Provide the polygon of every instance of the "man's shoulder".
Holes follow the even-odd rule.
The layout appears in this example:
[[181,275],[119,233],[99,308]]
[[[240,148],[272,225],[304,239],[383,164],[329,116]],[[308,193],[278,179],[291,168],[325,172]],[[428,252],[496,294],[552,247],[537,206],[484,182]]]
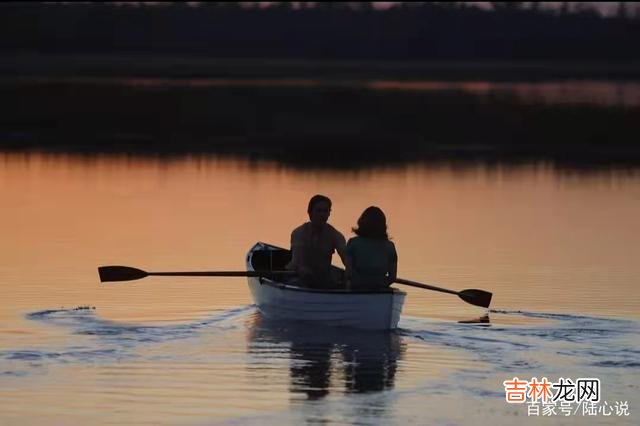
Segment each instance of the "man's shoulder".
[[342,241],[345,241],[345,238],[343,234],[331,225],[327,223],[326,226],[332,236],[333,237],[338,239]]
[[304,244],[305,239],[306,241],[306,237],[308,234],[308,222],[297,227],[292,231],[291,236],[291,240],[292,244],[296,243],[297,244]]
[[306,232],[309,222],[306,222],[301,225],[297,227],[292,231],[292,235],[297,235]]

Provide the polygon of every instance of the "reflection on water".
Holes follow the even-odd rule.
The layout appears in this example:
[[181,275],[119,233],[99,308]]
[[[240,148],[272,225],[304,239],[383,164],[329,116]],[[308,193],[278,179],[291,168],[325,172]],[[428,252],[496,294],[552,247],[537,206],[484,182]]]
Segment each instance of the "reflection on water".
[[396,90],[422,92],[427,91],[459,91],[484,96],[512,96],[524,103],[561,104],[588,104],[608,106],[640,106],[640,83],[635,82],[589,81],[582,80],[570,81],[538,82],[476,82],[398,81],[378,81],[370,82],[367,86],[375,90]]
[[458,323],[465,324],[477,324],[485,326],[490,326],[490,318],[488,313],[487,313],[479,317],[467,320],[462,320],[458,321]]
[[[387,214],[389,230],[399,252],[399,276],[455,290],[478,288],[493,292],[492,308],[597,314],[609,316],[638,317],[639,235],[640,173],[637,169],[566,170],[548,164],[426,163],[352,171],[290,169],[274,163],[251,162],[210,156],[193,156],[171,159],[135,157],[22,154],[0,154],[1,274],[4,285],[0,287],[0,329],[21,331],[11,318],[20,318],[23,310],[49,309],[64,306],[97,306],[107,318],[130,320],[194,319],[214,308],[227,308],[250,302],[250,296],[242,279],[153,278],[125,284],[98,285],[96,267],[105,264],[124,264],[148,270],[242,270],[245,253],[258,240],[287,248],[291,229],[307,220],[306,207],[310,195],[323,192],[333,198],[332,224],[347,236],[364,208],[378,204]],[[406,313],[414,316],[465,320],[482,314],[456,297],[407,287]]]
[[[628,400],[637,408],[639,314],[640,176],[638,169],[560,169],[548,163],[422,163],[356,170],[293,169],[274,163],[252,162],[209,156],[161,158],[27,154],[0,154],[0,407],[0,424],[211,424],[216,422],[283,425],[313,423],[511,425],[527,413],[505,404],[502,381],[512,377],[601,377],[606,401]],[[246,251],[258,240],[287,247],[291,229],[305,221],[308,197],[321,192],[333,197],[331,223],[347,235],[364,208],[376,203],[388,214],[389,230],[399,251],[399,276],[457,290],[479,287],[495,293],[489,320],[479,308],[467,305],[454,296],[409,288],[398,332],[378,333],[322,330],[264,323],[255,313],[245,279],[152,277],[137,281],[107,285],[98,284],[97,265],[126,264],[149,270],[230,270],[243,268]],[[634,418],[599,418],[603,424],[633,424]]]
[[524,83],[416,81],[364,81],[326,82],[310,80],[164,80],[123,78],[90,80],[0,81],[0,89],[7,104],[26,105],[22,108],[7,109],[0,119],[0,147],[19,150],[56,150],[65,152],[170,154],[213,153],[276,160],[303,168],[311,166],[349,169],[433,159],[552,159],[566,163],[637,164],[640,153],[635,138],[640,108],[640,85],[632,82],[584,82]]
[[[638,321],[537,312],[491,311],[498,325],[488,327],[404,316],[398,332],[372,332],[265,322],[251,305],[211,313],[202,319],[181,324],[137,324],[103,319],[99,309],[58,309],[26,313],[29,322],[59,329],[63,334],[59,340],[36,347],[15,343],[11,349],[0,350],[0,424],[49,424],[54,419],[61,424],[267,424],[271,425],[320,423],[339,424],[439,424],[445,421],[463,425],[491,424],[510,425],[526,416],[526,407],[506,405],[502,381],[513,376],[600,377],[603,401],[629,401],[631,407],[637,407]],[[634,425],[633,410],[631,417],[600,417],[598,424]],[[536,319],[521,325],[504,325],[503,316]],[[582,416],[571,418],[581,424]]]
[[248,353],[260,356],[264,348],[280,347],[284,346],[288,348],[290,358],[291,396],[304,393],[308,399],[313,400],[325,397],[337,386],[331,375],[338,376],[344,383],[344,393],[363,393],[381,391],[394,388],[397,364],[405,350],[405,346],[400,335],[394,332],[384,331],[367,331],[308,325],[299,325],[266,320],[257,314],[249,329]]

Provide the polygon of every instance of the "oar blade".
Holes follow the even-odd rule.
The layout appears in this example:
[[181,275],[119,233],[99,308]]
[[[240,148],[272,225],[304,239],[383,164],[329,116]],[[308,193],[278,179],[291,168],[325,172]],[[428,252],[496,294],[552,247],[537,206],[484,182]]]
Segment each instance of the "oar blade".
[[147,272],[139,269],[125,266],[100,266],[98,270],[101,282],[108,282],[127,281],[140,279],[149,276]]
[[458,296],[463,300],[470,304],[486,308],[488,308],[490,304],[492,297],[492,293],[483,290],[473,289],[466,289],[468,290],[463,290],[458,293]]

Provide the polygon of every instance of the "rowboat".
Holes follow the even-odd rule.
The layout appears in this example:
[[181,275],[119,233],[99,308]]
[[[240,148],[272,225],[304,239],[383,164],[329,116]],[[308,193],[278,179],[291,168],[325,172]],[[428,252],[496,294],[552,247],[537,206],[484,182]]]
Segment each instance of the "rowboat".
[[[313,289],[302,286],[293,279],[292,272],[284,269],[291,259],[291,251],[258,241],[249,251],[246,258],[246,271],[198,271],[176,272],[149,272],[137,268],[116,265],[100,266],[98,272],[101,283],[136,280],[151,276],[248,277],[248,283],[254,302],[266,319],[280,319],[295,322],[314,322],[318,324],[333,326],[342,326],[373,330],[388,330],[397,328],[406,293],[393,288],[377,290],[353,291],[341,287],[328,289]],[[489,308],[493,293],[477,289],[469,289],[457,291],[396,277],[393,283],[456,295],[469,304],[485,308]],[[333,266],[332,274],[337,277],[342,276],[343,270]]]
[[[406,293],[394,288],[379,290],[352,291],[343,289],[334,289],[326,290],[306,288],[287,280],[285,275],[269,275],[263,276],[248,276],[248,284],[253,300],[258,309],[265,318],[276,320],[319,323],[324,325],[372,330],[387,330],[397,328]],[[246,258],[246,271],[282,271],[291,258],[291,251],[262,242],[258,242],[249,251]],[[333,267],[337,275],[342,271],[338,267]]]

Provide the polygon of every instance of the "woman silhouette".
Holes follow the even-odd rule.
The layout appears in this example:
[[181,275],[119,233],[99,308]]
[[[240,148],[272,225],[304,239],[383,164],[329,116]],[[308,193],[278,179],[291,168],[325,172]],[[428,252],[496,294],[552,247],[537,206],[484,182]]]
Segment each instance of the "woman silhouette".
[[375,289],[384,290],[396,279],[397,271],[397,254],[394,243],[389,240],[387,232],[386,217],[380,208],[372,206],[364,210],[358,221],[357,227],[352,230],[357,236],[350,239],[347,244],[347,252],[351,265],[351,290]]

